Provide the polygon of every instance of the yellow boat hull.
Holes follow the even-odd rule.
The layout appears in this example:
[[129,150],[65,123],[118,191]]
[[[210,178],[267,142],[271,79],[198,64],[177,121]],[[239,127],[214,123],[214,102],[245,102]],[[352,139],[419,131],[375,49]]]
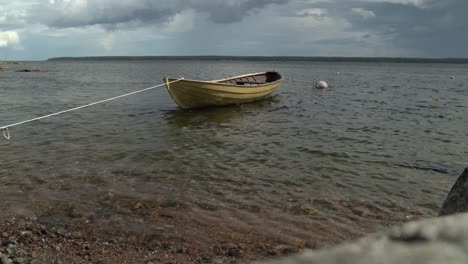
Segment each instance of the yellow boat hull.
[[[280,79],[270,83],[254,84],[250,83],[247,85],[239,85],[226,83],[227,79],[216,81],[206,81],[184,80],[173,82],[177,79],[166,78],[165,80],[167,89],[172,98],[181,109],[190,109],[203,108],[213,106],[221,106],[235,104],[242,104],[257,101],[265,98],[271,95],[280,85],[283,80],[282,76]],[[252,75],[245,75],[231,78],[231,80],[235,78],[244,78]]]

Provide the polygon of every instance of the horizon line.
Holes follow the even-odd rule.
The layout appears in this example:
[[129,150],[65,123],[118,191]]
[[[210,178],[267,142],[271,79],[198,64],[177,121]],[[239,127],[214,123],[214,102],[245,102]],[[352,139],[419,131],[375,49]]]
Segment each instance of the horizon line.
[[56,57],[50,58],[45,61],[87,60],[204,60],[208,61],[213,60],[229,60],[240,61],[244,60],[263,61],[305,61],[328,62],[390,62],[413,63],[451,63],[468,64],[468,58],[444,57],[446,58],[428,57],[383,57],[333,56],[245,56],[223,55],[164,55],[160,56],[150,55],[146,56],[142,55],[136,56],[122,56],[78,56]]
[[61,56],[48,58],[47,60],[65,58],[95,58],[124,57],[136,57],[134,58],[143,57],[151,57],[158,58],[171,57],[175,58],[180,57],[180,58],[189,57],[215,57],[230,58],[228,57],[237,58],[366,58],[399,59],[443,59],[464,59],[468,60],[468,57],[434,57],[400,56],[308,56],[286,55],[85,55],[83,56]]

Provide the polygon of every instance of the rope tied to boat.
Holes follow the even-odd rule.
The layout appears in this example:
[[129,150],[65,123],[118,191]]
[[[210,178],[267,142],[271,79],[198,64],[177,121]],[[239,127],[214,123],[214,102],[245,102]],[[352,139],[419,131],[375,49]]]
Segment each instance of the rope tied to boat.
[[106,99],[95,102],[80,106],[61,111],[46,115],[19,122],[12,124],[0,127],[0,131],[2,131],[4,137],[8,140],[11,138],[9,128],[36,121],[50,117],[55,116],[74,111],[84,108],[107,102],[125,97],[136,94],[140,93],[160,87],[166,85],[170,84],[184,80],[182,76],[181,78],[168,82],[154,86],[121,95]]
[[8,141],[11,137],[10,132],[9,133],[9,129],[8,127],[4,129],[2,129],[3,131],[3,135]]

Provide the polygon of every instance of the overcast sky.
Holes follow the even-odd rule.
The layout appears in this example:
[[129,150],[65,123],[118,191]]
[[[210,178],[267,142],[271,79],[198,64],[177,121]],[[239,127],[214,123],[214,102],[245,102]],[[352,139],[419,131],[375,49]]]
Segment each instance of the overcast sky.
[[12,60],[39,59],[61,56],[160,55],[250,55],[273,56],[382,56],[415,57],[468,57],[468,0],[463,0],[0,0],[0,59]]

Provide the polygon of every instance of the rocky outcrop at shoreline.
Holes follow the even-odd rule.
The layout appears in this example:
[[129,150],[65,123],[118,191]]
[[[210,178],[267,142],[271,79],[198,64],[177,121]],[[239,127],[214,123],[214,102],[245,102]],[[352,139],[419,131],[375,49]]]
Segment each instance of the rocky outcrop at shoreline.
[[451,190],[440,211],[440,215],[452,215],[408,223],[402,226],[393,228],[386,232],[369,236],[355,242],[328,249],[315,251],[307,251],[298,255],[268,262],[267,264],[369,264],[381,263],[386,264],[419,263],[429,264],[452,263],[468,263],[468,212],[468,198],[468,167],[459,177]]
[[468,168],[466,168],[462,174],[461,174],[452,188],[449,193],[439,213],[440,216],[448,215],[456,213],[468,212]]

